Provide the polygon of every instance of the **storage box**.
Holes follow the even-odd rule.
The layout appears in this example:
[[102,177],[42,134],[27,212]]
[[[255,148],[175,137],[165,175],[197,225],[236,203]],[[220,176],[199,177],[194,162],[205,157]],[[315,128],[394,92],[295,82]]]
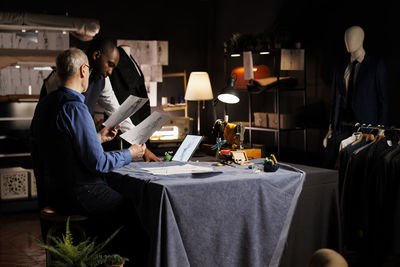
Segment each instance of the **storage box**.
[[[296,119],[295,114],[280,114],[280,129],[291,129],[296,127]],[[267,113],[268,117],[268,127],[271,128],[278,128],[278,124],[277,115],[276,113]]]
[[254,112],[254,126],[257,127],[262,127],[267,128],[268,126],[268,122],[267,113],[263,112]]

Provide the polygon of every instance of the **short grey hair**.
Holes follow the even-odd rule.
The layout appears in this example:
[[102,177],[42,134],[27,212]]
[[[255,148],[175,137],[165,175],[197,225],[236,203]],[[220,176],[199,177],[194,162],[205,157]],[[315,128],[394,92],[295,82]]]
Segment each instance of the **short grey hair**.
[[73,47],[66,50],[62,52],[57,56],[56,61],[56,72],[61,82],[63,82],[79,73],[79,68],[83,65],[88,63],[88,59],[85,53],[81,50]]

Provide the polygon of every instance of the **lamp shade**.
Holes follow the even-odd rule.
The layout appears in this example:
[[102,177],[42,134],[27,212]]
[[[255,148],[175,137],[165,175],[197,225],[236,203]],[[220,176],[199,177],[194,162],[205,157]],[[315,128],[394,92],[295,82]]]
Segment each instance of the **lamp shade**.
[[210,80],[207,72],[191,72],[189,78],[185,95],[185,99],[188,100],[194,100],[192,101],[201,100],[211,100],[213,99],[213,95]]
[[240,100],[238,91],[235,88],[235,83],[236,81],[235,76],[234,78],[233,75],[228,79],[227,86],[224,88],[223,88],[221,92],[218,96],[218,100],[225,103],[230,104],[235,104],[239,102]]

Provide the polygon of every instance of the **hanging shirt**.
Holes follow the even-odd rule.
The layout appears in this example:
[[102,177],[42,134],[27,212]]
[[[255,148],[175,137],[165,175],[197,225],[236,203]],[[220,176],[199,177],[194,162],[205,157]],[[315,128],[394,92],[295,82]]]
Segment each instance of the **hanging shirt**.
[[356,132],[354,133],[349,137],[341,141],[339,148],[339,152],[345,148],[349,145],[353,143],[353,142],[358,140],[362,135],[362,133]]

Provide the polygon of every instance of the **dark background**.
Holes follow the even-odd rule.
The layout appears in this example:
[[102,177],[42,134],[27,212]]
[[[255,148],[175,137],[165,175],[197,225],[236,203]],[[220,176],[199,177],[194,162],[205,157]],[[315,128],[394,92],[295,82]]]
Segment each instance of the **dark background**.
[[[97,19],[100,21],[100,35],[116,39],[153,40],[166,40],[169,45],[169,65],[164,67],[163,73],[186,71],[188,75],[193,71],[208,71],[215,96],[224,87],[227,76],[224,67],[224,54],[223,45],[235,32],[253,34],[269,30],[273,27],[291,31],[295,40],[301,43],[306,52],[307,104],[306,122],[309,128],[307,136],[310,165],[319,165],[319,158],[323,151],[322,140],[327,130],[332,76],[335,66],[348,57],[344,43],[344,33],[347,28],[354,25],[360,25],[365,31],[364,47],[367,53],[382,57],[387,65],[390,90],[390,124],[400,126],[399,105],[396,103],[400,96],[397,87],[397,80],[399,67],[398,36],[400,29],[399,13],[394,1],[374,1],[370,3],[363,1],[288,0],[248,1],[231,0],[155,1],[123,1],[116,0],[103,3],[99,1],[57,1],[44,5],[36,1],[3,1],[0,11],[15,11],[59,15]],[[205,110],[201,111],[202,134],[209,136],[212,125],[212,106],[209,100]],[[227,106],[231,121],[237,120],[247,112],[247,100],[244,96],[239,104]],[[189,115],[197,119],[197,104],[189,103]],[[217,114],[220,119],[223,113],[223,105],[217,105]],[[299,138],[290,136],[294,143]]]

